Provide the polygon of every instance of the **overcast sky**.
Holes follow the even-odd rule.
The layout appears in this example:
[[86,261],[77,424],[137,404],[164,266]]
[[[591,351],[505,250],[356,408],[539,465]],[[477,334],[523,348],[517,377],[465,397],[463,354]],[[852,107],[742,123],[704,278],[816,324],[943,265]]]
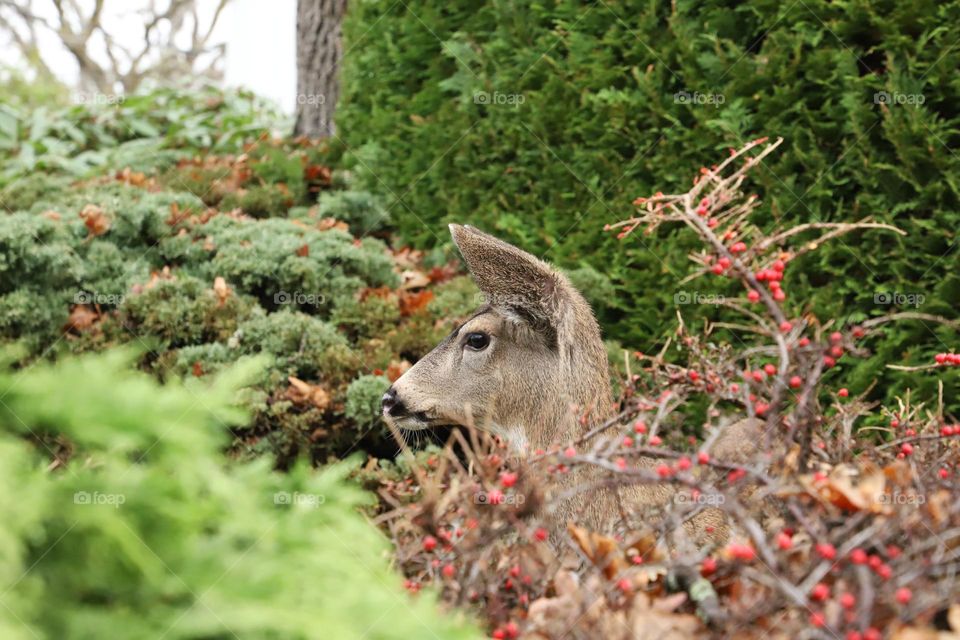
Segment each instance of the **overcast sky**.
[[[228,86],[242,86],[274,101],[286,111],[293,112],[296,88],[295,44],[296,0],[230,0],[213,34],[213,43],[226,43],[225,82]],[[132,13],[148,3],[143,0],[106,0],[103,25],[121,44],[135,50],[142,47],[142,19]],[[42,57],[62,80],[72,86],[77,80],[77,65],[53,35],[44,34],[40,41]],[[52,0],[32,0],[30,8],[40,15],[53,17]],[[5,64],[16,63],[15,50],[3,41],[0,45],[0,59]],[[203,15],[212,15],[217,0],[197,0]],[[81,5],[90,5],[89,0],[81,0]],[[102,54],[94,49],[94,55]]]

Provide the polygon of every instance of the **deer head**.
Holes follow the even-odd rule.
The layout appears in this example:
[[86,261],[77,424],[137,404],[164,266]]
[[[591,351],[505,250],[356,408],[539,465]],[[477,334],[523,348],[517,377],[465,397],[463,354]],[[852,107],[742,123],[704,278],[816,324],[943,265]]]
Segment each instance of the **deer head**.
[[587,302],[564,275],[530,254],[469,226],[449,225],[454,240],[485,300],[472,316],[396,381],[382,398],[382,413],[387,422],[404,430],[419,430],[445,425],[471,425],[504,438],[518,451],[572,439],[590,424],[607,417],[611,411],[608,362],[599,327]]

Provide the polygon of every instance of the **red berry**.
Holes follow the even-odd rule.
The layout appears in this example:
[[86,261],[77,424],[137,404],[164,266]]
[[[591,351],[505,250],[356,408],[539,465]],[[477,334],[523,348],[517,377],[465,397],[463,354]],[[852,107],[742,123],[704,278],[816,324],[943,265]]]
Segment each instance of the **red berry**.
[[892,569],[888,564],[883,564],[875,570],[878,576],[885,580],[889,579],[892,575]]
[[900,548],[895,545],[891,544],[886,547],[886,551],[887,555],[890,559],[894,559],[898,557],[901,553]]
[[431,535],[427,535],[422,542],[422,547],[425,551],[429,552],[433,551],[436,547],[438,543],[437,539]]
[[813,612],[810,616],[810,624],[815,627],[824,627],[826,624],[826,620],[824,614],[820,612]]
[[823,558],[827,560],[834,560],[836,557],[836,548],[832,544],[828,543],[818,543],[816,546],[816,550],[819,555]]
[[731,253],[741,253],[746,251],[747,247],[745,243],[741,242],[735,242],[730,248]]
[[777,272],[783,272],[786,266],[784,261],[777,259],[772,265],[773,270]]
[[620,590],[625,593],[629,593],[632,589],[632,584],[630,580],[626,578],[623,578],[618,581],[617,585]]
[[788,321],[784,321],[780,323],[779,328],[782,333],[786,333],[789,332],[792,328],[792,324]]
[[647,426],[644,421],[639,420],[634,423],[634,429],[635,433],[639,434],[643,434],[647,432]]
[[654,435],[649,438],[649,444],[652,446],[657,446],[661,444],[662,440],[659,436],[655,435]]
[[901,451],[906,457],[912,454],[914,449],[913,445],[909,443],[903,443],[901,446]]
[[506,488],[509,488],[515,485],[518,477],[516,473],[506,471],[500,474],[500,479],[501,485]]
[[623,446],[628,448],[633,446],[634,442],[632,438],[626,435],[623,439],[622,444]]
[[898,603],[905,605],[909,603],[912,598],[912,592],[909,588],[905,587],[900,587],[895,593],[895,598]]
[[950,426],[943,426],[940,432],[942,436],[947,437],[954,435],[954,427]]
[[700,377],[698,372],[692,370],[688,372],[688,374],[689,379],[693,382],[697,382],[698,381]]
[[446,578],[452,578],[455,574],[455,567],[451,564],[446,564],[441,571],[442,575]]
[[759,370],[752,372],[751,376],[752,376],[753,380],[757,382],[761,382],[764,378],[764,372]]
[[732,261],[728,258],[726,257],[722,257],[718,259],[718,264],[720,264],[724,269],[728,268],[732,265]]
[[784,532],[780,532],[777,537],[777,545],[779,549],[784,550],[789,550],[793,545],[793,541],[791,536]]
[[881,632],[877,628],[871,627],[864,632],[863,636],[863,640],[881,640],[882,636]]
[[781,302],[786,300],[786,293],[781,289],[777,289],[774,293],[773,297],[775,301]]
[[744,561],[752,561],[756,556],[755,551],[751,545],[738,543],[730,543],[727,548],[728,552],[733,558]]
[[711,272],[716,275],[722,275],[724,272],[724,268],[718,263],[714,264],[711,268]]
[[861,338],[865,335],[865,331],[863,327],[857,326],[853,328],[852,332],[853,336],[857,338]]
[[807,347],[810,343],[810,339],[807,337],[802,337],[798,342],[798,346],[802,348]]
[[830,594],[830,589],[825,583],[819,583],[812,588],[810,596],[813,600],[820,601],[824,601],[828,599]]
[[710,556],[703,559],[701,566],[701,574],[705,576],[711,574],[715,572],[717,568],[717,561],[714,557]]
[[824,368],[831,368],[836,365],[836,360],[830,356],[824,356],[823,360]]
[[534,532],[534,538],[538,541],[542,542],[548,540],[548,531],[542,527],[538,527]]
[[699,452],[697,455],[697,460],[699,464],[706,464],[709,462],[710,458],[709,454],[706,452]]
[[570,446],[565,449],[564,454],[567,458],[572,458],[576,456],[576,449],[572,446]]
[[849,396],[849,390],[845,388],[841,388],[838,392],[838,396],[843,397],[845,398]]
[[615,463],[619,470],[625,470],[627,467],[627,463],[625,459],[621,457],[620,457],[615,460]]
[[669,466],[664,464],[660,464],[656,469],[658,475],[662,478],[668,477],[672,475],[672,471]]
[[843,608],[847,609],[851,609],[855,606],[856,602],[856,597],[852,594],[848,592],[843,592],[839,598],[839,602]]
[[830,348],[830,353],[833,357],[838,358],[842,357],[844,350],[839,346],[835,346]]
[[489,504],[494,505],[500,505],[505,501],[505,497],[502,491],[498,489],[492,489],[487,493],[487,497]]
[[839,332],[832,332],[829,338],[832,343],[839,343],[841,342],[843,337],[841,333]]
[[764,366],[764,370],[767,375],[773,376],[776,372],[776,367],[772,364],[767,364]]
[[757,291],[753,290],[750,290],[747,295],[748,300],[751,302],[755,302],[759,301],[760,297],[760,295]]
[[690,458],[686,456],[681,456],[677,461],[676,465],[679,470],[684,471],[690,469],[692,465]]
[[860,548],[856,548],[851,551],[850,556],[850,560],[853,564],[860,565],[864,564],[868,561],[868,556],[864,550]]

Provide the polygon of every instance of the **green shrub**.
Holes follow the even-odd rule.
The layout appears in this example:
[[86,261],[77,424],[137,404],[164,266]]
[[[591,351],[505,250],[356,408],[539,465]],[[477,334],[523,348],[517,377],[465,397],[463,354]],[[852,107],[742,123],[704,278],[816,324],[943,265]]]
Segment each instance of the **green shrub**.
[[[163,385],[129,368],[131,353],[112,352],[0,375],[5,395],[0,417],[0,516],[6,522],[0,537],[0,579],[7,586],[0,611],[0,635],[10,639],[127,637],[132,638],[343,638],[480,637],[465,620],[440,615],[430,592],[413,599],[401,590],[401,577],[390,572],[385,557],[388,543],[357,511],[372,498],[344,480],[349,467],[342,463],[318,473],[301,464],[282,474],[271,471],[265,458],[252,463],[226,463],[221,455],[225,425],[242,425],[247,417],[233,406],[236,389],[259,363],[249,362],[212,381]],[[74,456],[52,472],[49,450],[38,443],[45,433],[70,442]]]
[[390,221],[389,214],[382,204],[381,198],[366,191],[341,190],[322,193],[318,200],[318,214],[323,217],[331,217],[347,223],[354,234],[361,236],[380,229]]
[[[951,316],[960,291],[955,230],[960,226],[960,157],[952,152],[960,119],[960,86],[954,72],[960,60],[949,25],[960,19],[960,2],[777,3],[766,0],[661,4],[633,1],[608,6],[569,1],[530,3],[421,2],[415,13],[385,0],[355,4],[344,28],[351,54],[345,59],[343,100],[337,119],[354,158],[358,187],[385,194],[401,241],[425,248],[446,241],[445,222],[469,222],[569,269],[587,264],[610,277],[616,294],[599,310],[605,333],[644,352],[661,343],[673,329],[680,278],[688,272],[689,243],[673,231],[618,242],[602,231],[604,224],[630,216],[632,199],[658,191],[684,192],[697,168],[725,157],[726,149],[763,135],[782,135],[787,141],[758,174],[757,193],[768,203],[758,224],[853,220],[869,215],[904,228],[907,237],[864,231],[797,261],[786,283],[797,314],[812,312],[825,321],[854,308],[850,322],[893,310],[875,303],[875,295],[890,291],[926,296],[921,311]],[[889,331],[877,348],[918,365],[956,341],[956,332],[927,323],[912,322]],[[850,392],[862,391],[868,379],[881,375],[877,391],[889,399],[922,377],[910,372],[878,371],[872,362],[860,362],[842,373],[857,381]],[[717,317],[716,309],[685,307],[688,322]],[[714,291],[712,281],[684,284]]]
[[348,388],[345,415],[358,424],[369,426],[379,422],[381,413],[381,398],[390,385],[389,380],[382,376],[364,375],[353,381]]

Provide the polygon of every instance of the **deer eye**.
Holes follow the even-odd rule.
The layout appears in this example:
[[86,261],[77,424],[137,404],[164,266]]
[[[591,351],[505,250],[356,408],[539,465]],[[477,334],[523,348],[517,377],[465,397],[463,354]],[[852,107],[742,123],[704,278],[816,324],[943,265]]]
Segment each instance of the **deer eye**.
[[490,339],[489,335],[479,332],[474,332],[467,335],[464,343],[466,347],[476,351],[481,351],[489,345]]

